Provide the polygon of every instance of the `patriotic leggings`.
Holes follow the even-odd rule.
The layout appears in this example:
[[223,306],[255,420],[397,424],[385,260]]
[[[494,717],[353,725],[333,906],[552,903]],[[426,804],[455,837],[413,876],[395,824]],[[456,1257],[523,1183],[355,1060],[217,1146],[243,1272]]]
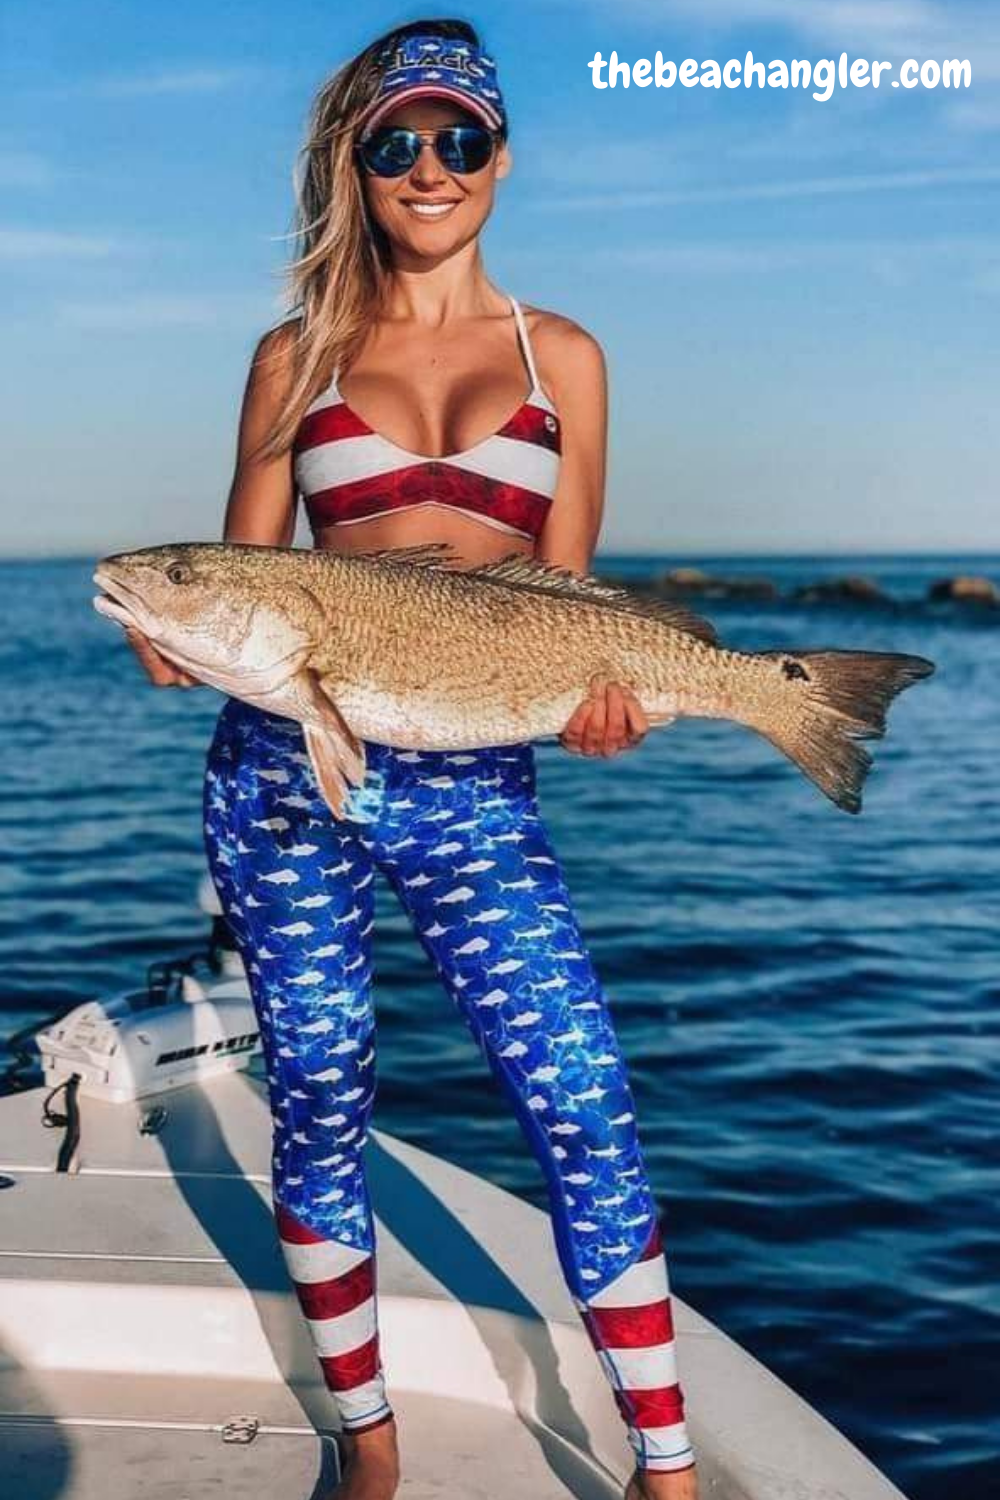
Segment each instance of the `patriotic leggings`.
[[678,1376],[668,1277],[657,1214],[638,1141],[633,1097],[611,1017],[537,806],[531,744],[466,752],[404,751],[367,741],[368,775],[351,794],[346,820],[335,820],[318,790],[298,723],[229,698],[223,708],[207,758],[203,823],[211,874],[248,972],[264,1053],[273,1123],[272,1192],[282,1252],[345,1432],[361,1432],[392,1418],[378,1348],[374,1223],[362,1157],[375,1091],[376,1046],[370,956],[376,868],[386,876],[514,1111],[546,1178],[556,1250],[565,1280],[610,1385],[640,1470],[680,1470],[693,1464]]

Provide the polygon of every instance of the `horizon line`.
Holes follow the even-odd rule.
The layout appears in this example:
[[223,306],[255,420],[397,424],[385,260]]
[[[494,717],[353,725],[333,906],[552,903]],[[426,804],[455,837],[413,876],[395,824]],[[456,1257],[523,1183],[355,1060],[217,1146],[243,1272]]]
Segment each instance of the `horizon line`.
[[[861,558],[876,561],[954,559],[994,559],[1000,565],[1000,546],[993,548],[976,549],[960,548],[937,548],[930,550],[903,549],[891,551],[877,551],[858,548],[847,551],[834,551],[819,549],[799,549],[787,551],[714,551],[709,548],[696,550],[600,549],[594,553],[594,562],[604,559],[669,560],[767,561],[812,560],[847,561]],[[0,563],[87,563],[106,554],[99,548],[93,551],[58,553],[0,553]],[[200,539],[187,545],[199,545],[221,541],[221,539]],[[312,553],[317,550],[307,545],[289,549]],[[142,546],[124,550],[141,551]],[[152,543],[144,545],[167,545]]]

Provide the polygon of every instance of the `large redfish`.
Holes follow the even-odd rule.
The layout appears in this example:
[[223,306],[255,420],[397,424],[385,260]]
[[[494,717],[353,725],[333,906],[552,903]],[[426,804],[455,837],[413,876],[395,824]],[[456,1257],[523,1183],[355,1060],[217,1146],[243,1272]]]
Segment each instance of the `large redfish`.
[[729,719],[756,730],[796,763],[838,807],[857,813],[871,757],[856,741],[884,734],[886,708],[897,693],[935,669],[919,655],[827,649],[736,651],[721,645],[712,626],[680,604],[654,599],[517,554],[477,568],[460,567],[444,542],[361,554],[225,543],[180,543],[109,556],[93,575],[103,594],[93,601],[99,612],[143,631],[163,655],[207,684],[264,709],[300,721],[318,783],[335,816],[342,816],[348,787],[365,779],[364,738],[401,748],[472,749],[558,735],[598,674],[631,686],[653,724],[690,716]]

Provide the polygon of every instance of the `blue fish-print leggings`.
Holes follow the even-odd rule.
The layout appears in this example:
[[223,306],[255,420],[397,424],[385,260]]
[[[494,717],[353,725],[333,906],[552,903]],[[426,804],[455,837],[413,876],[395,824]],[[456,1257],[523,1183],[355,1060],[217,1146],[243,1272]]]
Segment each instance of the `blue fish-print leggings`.
[[352,793],[344,821],[335,820],[318,789],[298,723],[227,698],[207,757],[203,826],[211,873],[247,969],[264,1051],[273,1124],[272,1185],[282,1247],[346,1431],[361,1431],[391,1418],[378,1351],[374,1276],[375,1233],[362,1153],[375,1094],[376,1050],[370,955],[376,869],[389,880],[442,980],[511,1103],[547,1181],[556,1250],[567,1285],[611,1385],[640,1469],[678,1469],[693,1463],[677,1375],[669,1289],[656,1209],[638,1141],[634,1102],[613,1023],[538,809],[531,744],[463,752],[403,751],[367,740],[367,777]]

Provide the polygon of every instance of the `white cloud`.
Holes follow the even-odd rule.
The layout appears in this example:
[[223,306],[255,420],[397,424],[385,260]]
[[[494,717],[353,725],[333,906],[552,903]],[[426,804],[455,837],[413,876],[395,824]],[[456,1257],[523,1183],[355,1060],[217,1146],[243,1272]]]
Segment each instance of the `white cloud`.
[[[929,276],[939,278],[944,267],[951,282],[992,295],[1000,289],[996,244],[992,236],[944,235],[892,240],[859,237],[804,239],[754,239],[722,244],[715,240],[646,239],[645,243],[597,246],[586,250],[586,264],[596,271],[616,271],[643,276],[697,276],[713,278],[778,275],[801,270],[813,276],[829,273],[845,273],[856,280],[867,277],[885,286],[908,287]],[[511,253],[514,260],[527,263],[565,263],[564,251],[553,249],[528,249]]]
[[946,168],[861,174],[847,174],[769,182],[751,182],[574,195],[533,200],[530,206],[542,210],[595,210],[601,213],[630,209],[644,209],[700,203],[720,203],[790,199],[824,196],[1000,183],[1000,167],[950,167]]
[[707,25],[735,26],[757,24],[783,24],[800,31],[829,36],[838,34],[894,36],[904,42],[906,37],[935,24],[940,17],[940,7],[929,0],[850,0],[778,0],[668,0],[624,0],[623,7],[656,19],[688,15]]
[[587,252],[587,262],[653,274],[693,274],[720,275],[781,272],[800,265],[803,260],[803,247],[782,243],[720,245],[716,243],[679,243],[608,247]]
[[0,259],[9,260],[60,259],[91,259],[106,258],[126,249],[124,242],[113,237],[52,230],[0,226]]
[[[968,24],[986,13],[960,0],[951,0],[947,7],[936,0],[805,0],[702,0],[612,0],[587,0],[591,7],[654,23],[675,23],[682,17],[696,22],[705,30],[781,24],[794,31],[828,38],[842,36],[846,46],[855,38],[890,40],[905,46],[910,38],[951,29],[953,35],[968,30]],[[578,3],[578,0],[556,0],[556,3]]]
[[613,181],[623,185],[648,183],[654,168],[659,175],[674,174],[699,162],[705,154],[705,132],[694,129],[680,131],[674,127],[668,135],[627,135],[624,131],[612,137],[592,130],[582,137],[580,130],[563,131],[548,127],[525,145],[523,169],[516,161],[515,172],[522,172],[526,189],[538,182],[556,182],[565,185],[588,184]]
[[254,65],[227,66],[194,65],[185,67],[164,68],[116,74],[97,74],[80,78],[72,82],[38,89],[34,96],[49,99],[95,98],[114,99],[141,99],[165,96],[213,96],[251,85],[256,85],[277,75],[274,70]]
[[7,187],[39,188],[48,186],[52,181],[55,174],[49,161],[37,153],[13,150],[0,150],[0,185]]
[[1000,263],[996,263],[991,266],[986,267],[973,279],[975,288],[991,296],[1000,296]]
[[132,295],[113,298],[71,301],[57,304],[55,314],[59,322],[82,328],[120,331],[232,325],[244,326],[258,322],[266,326],[278,313],[277,306],[268,308],[266,294],[228,293],[221,295],[184,295],[166,294]]
[[208,67],[170,69],[125,75],[110,75],[89,81],[92,91],[107,97],[143,97],[152,95],[201,94],[215,94],[261,80],[264,69],[249,66],[231,67]]
[[945,123],[957,131],[972,134],[994,132],[1000,130],[1000,101],[995,97],[965,101],[952,105],[945,113]]

